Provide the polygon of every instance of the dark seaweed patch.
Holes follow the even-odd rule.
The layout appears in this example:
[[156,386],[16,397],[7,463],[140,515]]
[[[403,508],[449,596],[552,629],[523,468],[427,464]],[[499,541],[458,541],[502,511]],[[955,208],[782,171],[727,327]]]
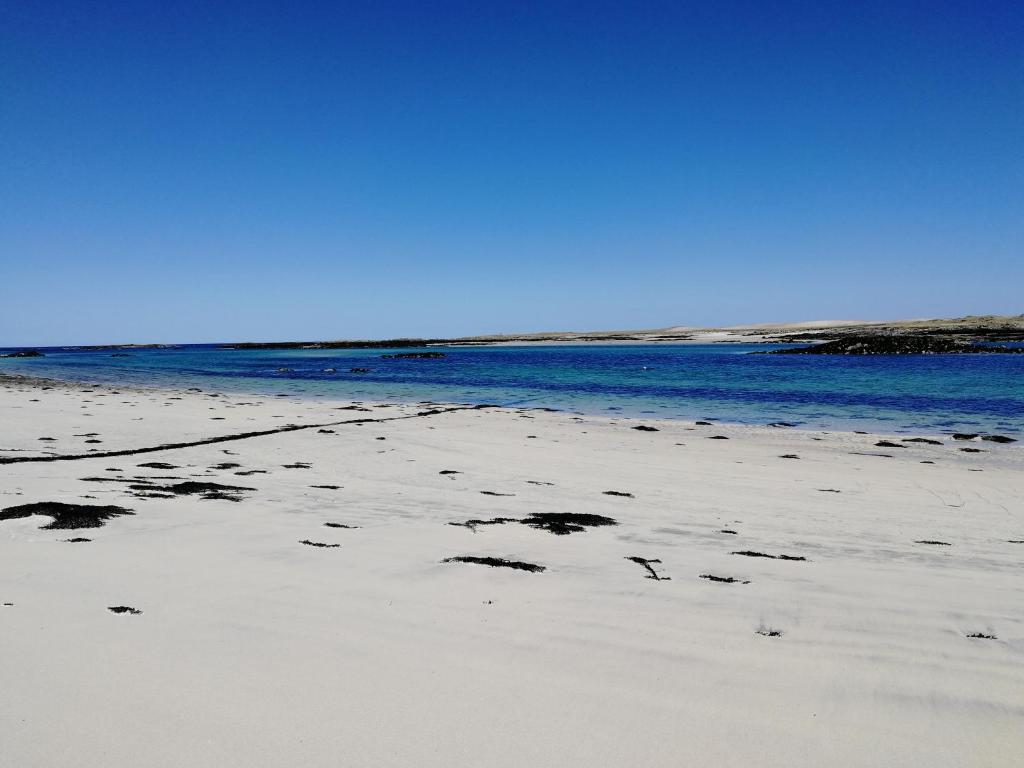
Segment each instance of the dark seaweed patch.
[[82,543],[91,542],[92,540],[88,538],[80,537],[75,537],[73,538],[65,539],[64,542],[71,543]]
[[321,489],[337,490],[343,487],[336,485],[311,485],[310,488]]
[[501,558],[491,557],[467,556],[455,556],[443,560],[442,563],[450,563],[454,562],[486,565],[492,567],[501,567],[530,572],[534,573],[546,570],[544,566],[520,561],[514,561]]
[[779,458],[788,459],[800,459],[799,455],[793,454],[784,454],[779,456]]
[[135,513],[123,507],[111,505],[82,505],[57,502],[39,502],[0,509],[0,520],[24,518],[33,515],[44,515],[54,518],[53,522],[41,527],[45,529],[64,529],[97,528],[102,526],[106,520],[125,515],[131,515]]
[[564,535],[585,531],[587,527],[596,527],[617,525],[617,520],[601,515],[581,513],[533,513],[520,522],[533,528],[545,530],[556,535]]
[[341,546],[340,544],[333,544],[321,542],[315,542],[307,539],[305,540],[301,540],[299,543],[310,546],[321,548],[337,548]]
[[136,465],[139,467],[168,470],[179,468],[175,465],[164,462],[147,462]]
[[216,465],[211,466],[210,469],[219,470],[224,470],[233,469],[241,467],[241,465],[237,463],[231,462],[223,462]]
[[920,544],[930,545],[951,546],[951,543],[935,540],[916,540],[915,543]]
[[222,500],[241,501],[239,494],[243,491],[255,491],[255,488],[227,485],[212,482],[186,481],[166,486],[131,486],[132,489],[146,493],[152,492],[179,495],[201,495],[204,500]]
[[717,440],[726,440],[730,439],[729,437],[721,435],[716,435],[708,437],[708,439]]
[[337,523],[333,522],[328,522],[324,523],[325,527],[341,529],[356,529],[360,526],[355,526],[344,524]]
[[484,495],[503,497],[514,496],[516,495],[512,493],[502,493],[488,490],[480,491],[480,493]]
[[904,448],[907,447],[901,444],[886,440],[880,440],[874,444],[875,447],[894,448]]
[[448,475],[461,474],[461,472],[460,471],[452,470],[442,470],[437,474],[442,475]]
[[743,551],[735,551],[730,554],[752,557],[792,561],[805,561],[808,559],[802,556],[782,555],[775,555],[754,551],[745,550]]
[[670,577],[663,577],[658,575],[652,564],[661,564],[661,559],[650,559],[637,556],[628,556],[624,558],[642,566],[649,572],[645,577],[654,580],[671,580]]
[[656,432],[660,430],[654,427],[643,425],[639,425],[631,428],[637,431],[650,432]]
[[628,498],[634,498],[633,493],[610,490],[602,492],[604,496],[605,495],[613,496]]
[[944,444],[940,441],[932,439],[917,437],[919,438],[906,438],[902,439],[903,442],[912,443],[926,444],[931,445],[942,445]]
[[733,583],[748,584],[751,582],[744,580],[742,581],[733,577],[724,577],[708,574],[701,574],[699,578],[721,583]]
[[784,633],[780,630],[765,627],[761,627],[755,631],[755,633],[762,636],[771,637],[781,637]]
[[988,639],[995,640],[999,638],[993,634],[988,634],[977,632],[966,635],[967,638],[976,639]]
[[513,518],[509,518],[497,517],[489,520],[472,519],[462,522],[450,522],[449,525],[470,528],[475,534],[477,526],[486,525],[502,525],[508,523],[519,523],[523,521]]
[[112,606],[107,609],[116,614],[124,614],[137,615],[142,614],[142,610],[128,606]]

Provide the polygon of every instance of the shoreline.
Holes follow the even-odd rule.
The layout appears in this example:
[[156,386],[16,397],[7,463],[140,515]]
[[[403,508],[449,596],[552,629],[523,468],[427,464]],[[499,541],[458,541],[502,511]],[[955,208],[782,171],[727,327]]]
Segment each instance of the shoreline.
[[[246,390],[129,384],[117,385],[99,381],[94,382],[71,379],[61,379],[0,372],[0,389],[11,386],[25,386],[43,389],[64,388],[81,391],[86,390],[105,389],[113,392],[128,391],[139,393],[211,394],[216,397],[225,396],[251,398],[288,398],[309,403],[353,405],[369,402],[385,407],[403,406],[407,407],[488,408],[515,411],[531,411],[559,413],[571,416],[613,421],[659,422],[667,425],[680,424],[692,426],[700,422],[708,422],[712,425],[743,430],[766,428],[770,430],[822,434],[874,435],[901,441],[909,434],[924,437],[950,440],[957,430],[914,429],[909,427],[888,430],[879,428],[855,429],[836,426],[815,426],[786,421],[782,419],[759,421],[742,421],[724,420],[713,417],[667,417],[650,414],[639,415],[605,409],[598,411],[573,410],[541,405],[510,405],[443,400],[413,400],[396,397],[368,401],[332,396],[325,393],[296,392],[271,394],[252,390]],[[1005,430],[1014,436],[1013,445],[1024,447],[1021,433],[1015,430]],[[977,436],[1000,433],[980,429]]]

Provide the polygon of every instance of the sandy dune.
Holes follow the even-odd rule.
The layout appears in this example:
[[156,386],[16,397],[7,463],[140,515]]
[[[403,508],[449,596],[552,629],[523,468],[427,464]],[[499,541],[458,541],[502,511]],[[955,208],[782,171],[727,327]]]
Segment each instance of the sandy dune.
[[[0,463],[0,561],[0,764],[7,766],[953,766],[1018,766],[1024,744],[1024,448],[934,435],[943,445],[901,442],[906,437],[587,417],[539,411],[463,409],[431,414],[428,404],[339,410],[345,403],[189,392],[38,387],[9,381],[0,390],[0,460],[57,456],[58,461]],[[119,506],[132,511],[87,529],[45,528],[54,518],[8,511],[35,502]],[[251,438],[138,454],[66,460],[61,457],[199,441],[205,438],[329,423]],[[560,534],[521,521],[566,513],[608,517],[617,523]],[[538,572],[444,560],[461,556],[500,558],[545,568]],[[185,483],[215,483],[244,489],[187,492]]]

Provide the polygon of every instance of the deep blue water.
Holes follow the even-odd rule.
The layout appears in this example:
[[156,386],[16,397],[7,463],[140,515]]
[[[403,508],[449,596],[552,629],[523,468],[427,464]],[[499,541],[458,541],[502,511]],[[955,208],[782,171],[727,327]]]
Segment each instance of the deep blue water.
[[[381,355],[392,350],[226,350],[208,346],[126,351],[129,357],[112,357],[112,351],[68,351],[45,349],[46,358],[0,360],[0,371],[82,381],[199,388],[213,390],[369,400],[439,401],[549,407],[583,412],[687,419],[707,417],[725,421],[756,423],[785,420],[810,428],[857,428],[922,431],[977,430],[1024,433],[1024,355],[947,355],[876,357],[751,355],[774,346],[729,344],[725,345],[603,345],[472,347],[435,348],[448,354],[442,359],[383,360]],[[348,372],[355,367],[371,369],[366,375]]]

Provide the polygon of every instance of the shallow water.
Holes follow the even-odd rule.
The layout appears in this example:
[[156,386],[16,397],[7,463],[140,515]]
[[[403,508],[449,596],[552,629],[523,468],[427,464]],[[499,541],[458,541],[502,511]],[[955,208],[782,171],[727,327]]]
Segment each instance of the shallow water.
[[[892,431],[989,431],[1024,434],[1024,355],[835,356],[780,356],[749,353],[777,347],[761,345],[593,345],[563,346],[437,347],[448,355],[440,359],[382,359],[382,354],[414,350],[230,350],[208,345],[116,352],[130,357],[113,357],[114,352],[44,349],[44,358],[0,359],[0,372],[20,373],[68,380],[228,391],[376,401],[439,401],[555,408],[594,414],[716,420],[749,423],[788,421],[806,428],[870,429]],[[370,368],[369,374],[350,373],[350,368]]]

